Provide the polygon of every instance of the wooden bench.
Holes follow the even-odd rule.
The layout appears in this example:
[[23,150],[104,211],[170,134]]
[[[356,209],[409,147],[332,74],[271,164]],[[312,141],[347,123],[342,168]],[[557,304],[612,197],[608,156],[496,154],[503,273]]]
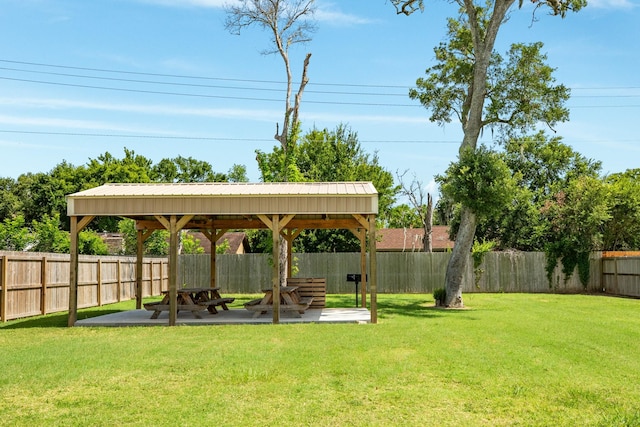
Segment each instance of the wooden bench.
[[326,278],[311,278],[291,277],[287,279],[287,286],[296,286],[298,287],[297,291],[299,296],[303,298],[311,297],[313,300],[309,307],[311,309],[321,309],[325,307],[326,295]]
[[212,300],[203,301],[196,303],[199,305],[205,306],[211,314],[217,314],[216,306],[221,306],[225,310],[229,310],[227,304],[231,303],[236,300],[234,298],[224,297],[226,298],[210,299]]
[[[157,319],[161,312],[170,310],[170,304],[164,304],[161,300],[160,302],[144,303],[145,310],[154,311],[150,319]],[[200,311],[207,309],[207,306],[202,304],[188,305],[184,305],[178,304],[177,309],[178,313],[180,310],[187,311],[191,311],[195,318],[201,319]]]
[[[280,304],[280,310],[295,313],[299,318],[307,310],[313,301],[313,297],[305,297],[307,298],[302,298],[295,304]],[[273,311],[273,304],[262,304],[262,299],[255,299],[244,304],[245,309],[255,312],[253,316],[255,318],[265,313]]]
[[247,306],[251,306],[256,305],[261,303],[262,299],[263,298],[258,298],[245,303],[245,307]]

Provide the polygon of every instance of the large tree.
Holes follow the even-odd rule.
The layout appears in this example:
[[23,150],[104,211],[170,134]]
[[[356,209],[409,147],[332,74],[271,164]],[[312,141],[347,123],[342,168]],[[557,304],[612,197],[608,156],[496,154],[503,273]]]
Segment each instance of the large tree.
[[191,157],[178,156],[172,159],[167,158],[163,159],[151,168],[153,181],[173,183],[210,182],[223,182],[227,180],[227,175],[214,172],[211,164],[205,161],[198,160]]
[[289,54],[289,48],[293,45],[310,42],[312,33],[317,29],[312,19],[316,9],[314,0],[241,0],[226,7],[227,18],[224,25],[231,33],[239,35],[242,30],[252,26],[257,26],[269,32],[272,44],[271,48],[265,50],[262,54],[279,54],[283,61],[287,79],[283,121],[281,130],[277,124],[275,138],[279,141],[286,154],[292,142],[290,138],[291,134],[295,132],[299,124],[298,117],[300,104],[304,89],[308,81],[307,70],[311,54],[307,53],[303,63],[302,77],[297,92],[293,96],[293,78]]
[[614,174],[605,178],[605,181],[608,185],[608,192],[610,204],[610,219],[604,224],[603,235],[603,250],[640,250],[640,169],[632,169],[622,173]]
[[[541,208],[561,191],[566,191],[571,181],[581,177],[599,178],[600,163],[586,158],[562,142],[562,138],[555,136],[549,137],[543,130],[535,134],[512,138],[504,141],[501,155],[516,183],[512,198],[509,203],[492,215],[479,219],[475,235],[476,239],[496,242],[496,248],[502,250],[512,249],[524,251],[543,251],[545,247],[544,234],[546,225],[541,214]],[[459,218],[456,214],[451,222],[451,230],[454,236],[459,224]],[[443,195],[440,202],[446,206],[452,204],[452,200]],[[440,178],[444,184],[456,178],[446,175]]]
[[[297,92],[293,95],[293,78],[289,54],[289,48],[294,45],[308,43],[311,39],[311,35],[316,29],[313,17],[316,9],[314,0],[239,0],[226,7],[227,18],[225,24],[226,28],[232,33],[237,34],[248,27],[257,26],[267,31],[271,36],[272,47],[265,50],[262,54],[279,54],[283,61],[286,74],[286,90],[282,128],[277,123],[274,138],[279,141],[283,152],[283,167],[272,178],[278,181],[291,181],[291,166],[294,162],[293,154],[300,126],[299,121],[299,109],[304,90],[308,82],[307,71],[310,59],[312,53],[307,53],[303,63],[302,74]],[[285,284],[287,271],[287,241],[281,237],[279,249],[280,279],[281,286]]]
[[[459,20],[449,20],[449,42],[436,49],[438,65],[427,70],[428,78],[418,82],[420,89],[413,94],[428,108],[432,110],[432,120],[445,123],[455,116],[460,120],[464,134],[460,149],[476,151],[479,135],[485,127],[493,125],[514,126],[521,129],[529,124],[541,121],[553,124],[559,118],[547,116],[543,111],[561,113],[556,105],[549,105],[546,97],[539,98],[541,88],[543,93],[549,94],[542,79],[550,78],[548,69],[543,68],[540,61],[531,62],[524,58],[531,55],[540,59],[539,48],[536,56],[536,46],[515,45],[506,67],[498,67],[494,49],[498,32],[516,1],[512,0],[489,0],[485,2],[475,2],[471,0],[453,0],[459,6],[460,16]],[[462,280],[474,239],[477,217],[470,207],[463,204],[461,215],[461,222],[452,256],[446,272],[446,296],[445,305],[451,307],[462,307]],[[553,15],[564,17],[568,11],[576,11],[587,5],[585,0],[531,0],[536,9],[548,7]],[[408,15],[424,7],[424,0],[391,0],[399,14]],[[519,0],[517,6],[522,7],[524,0]],[[531,78],[531,74],[538,75],[538,80]],[[510,69],[516,72],[506,72]]]
[[[291,156],[294,161],[290,166],[291,171],[295,173],[296,180],[301,181],[333,182],[338,181],[371,181],[378,192],[380,218],[386,217],[394,202],[399,189],[394,184],[392,174],[384,169],[380,164],[376,153],[370,154],[365,152],[359,143],[357,133],[344,125],[338,125],[335,130],[321,129],[312,129],[301,137]],[[359,251],[359,241],[349,230],[305,230],[294,242],[296,251],[305,252],[346,252]],[[281,147],[275,146],[271,153],[258,152],[258,161],[263,180],[270,181],[282,171],[285,155]],[[261,250],[270,250],[270,240],[257,233],[252,239],[252,246]]]

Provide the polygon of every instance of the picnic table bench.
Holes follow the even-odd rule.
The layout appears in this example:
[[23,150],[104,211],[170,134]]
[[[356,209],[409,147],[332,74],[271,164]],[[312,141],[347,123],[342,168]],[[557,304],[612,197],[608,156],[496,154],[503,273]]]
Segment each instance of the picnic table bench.
[[[280,288],[280,309],[283,311],[291,312],[299,317],[307,310],[313,301],[313,297],[309,297],[301,298],[297,292],[298,286],[286,286]],[[254,312],[254,318],[273,310],[273,289],[264,289],[265,297],[252,300],[244,304],[245,309]]]
[[[219,287],[214,288],[185,288],[177,289],[177,311],[189,311],[198,319],[202,318],[200,312],[205,310],[214,315],[218,312],[215,306],[221,306],[223,310],[228,310],[227,304],[233,302],[236,298],[221,297],[219,293]],[[163,291],[164,296],[161,301],[148,303],[144,304],[145,310],[154,311],[150,319],[156,319],[162,311],[170,311],[170,302],[169,291]]]

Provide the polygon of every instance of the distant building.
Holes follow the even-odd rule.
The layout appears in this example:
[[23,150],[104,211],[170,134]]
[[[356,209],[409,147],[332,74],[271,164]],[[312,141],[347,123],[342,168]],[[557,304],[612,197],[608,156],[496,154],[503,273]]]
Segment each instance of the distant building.
[[[250,246],[245,232],[226,232],[216,243],[216,245],[222,245],[225,241],[229,241],[229,247],[225,253],[226,254],[242,254],[251,252]],[[205,253],[211,253],[211,243],[208,238],[201,233],[194,231],[189,233],[193,235],[196,239],[200,240],[200,246],[204,248]]]
[[101,233],[98,233],[100,237],[107,246],[108,248],[108,253],[111,255],[118,255],[122,253],[124,249],[124,240],[122,234],[118,233],[112,233],[105,232]]
[[[412,228],[395,228],[391,229],[380,229],[376,231],[378,239],[376,246],[376,250],[382,252],[418,252],[423,251],[423,243],[424,229]],[[432,226],[432,250],[435,252],[444,252],[452,249],[455,243],[449,239],[449,226]]]

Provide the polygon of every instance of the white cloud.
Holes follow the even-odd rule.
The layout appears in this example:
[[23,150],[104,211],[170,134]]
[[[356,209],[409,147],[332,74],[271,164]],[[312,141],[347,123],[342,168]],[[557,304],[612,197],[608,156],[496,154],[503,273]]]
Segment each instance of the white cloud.
[[315,18],[319,21],[330,23],[330,24],[342,26],[370,24],[374,22],[373,20],[366,18],[344,13],[340,11],[322,7],[317,10],[315,14]]
[[115,132],[144,133],[158,133],[151,129],[140,129],[127,126],[123,126],[97,121],[66,119],[43,117],[36,117],[32,116],[26,117],[3,115],[0,114],[0,124],[16,126],[26,126],[30,128],[37,127],[59,128],[66,129],[71,132],[92,131],[98,131],[96,130]]
[[[280,119],[282,114],[278,110],[260,109],[207,108],[193,108],[168,105],[128,104],[91,102],[57,98],[0,98],[0,105],[4,105],[22,108],[34,108],[59,110],[68,109],[93,110],[168,116],[185,116],[230,119],[249,119],[261,121],[276,121]],[[0,123],[3,121],[0,115]]]
[[[318,5],[316,10],[315,17],[318,21],[330,23],[330,24],[343,26],[348,25],[355,25],[370,24],[376,21],[367,18],[341,12],[333,3],[325,3]],[[223,8],[238,2],[235,0],[137,0],[145,3],[171,7],[193,7],[216,8]]]
[[162,6],[177,7],[194,7],[217,8],[222,8],[234,2],[233,0],[138,0],[145,3],[158,5]]
[[[183,107],[171,105],[164,105],[105,103],[56,98],[0,98],[0,104],[17,108],[34,108],[59,110],[68,109],[93,110],[167,116],[184,116],[229,119],[237,119],[266,122],[276,122],[282,120],[282,112],[277,109],[212,108],[201,108]],[[378,115],[334,113],[316,113],[303,111],[300,116],[303,123],[323,122],[344,123],[366,123],[415,124],[438,127],[427,120],[426,116],[420,115],[413,116],[407,115]]]

